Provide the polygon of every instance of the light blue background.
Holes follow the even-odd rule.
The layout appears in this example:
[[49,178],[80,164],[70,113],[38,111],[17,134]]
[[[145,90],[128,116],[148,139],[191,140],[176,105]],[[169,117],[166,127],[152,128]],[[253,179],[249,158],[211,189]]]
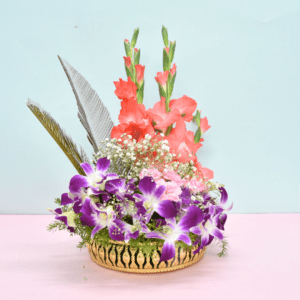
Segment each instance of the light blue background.
[[145,65],[145,104],[148,109],[159,99],[157,85],[153,77],[162,69],[162,48],[161,27],[163,23],[168,28],[170,41],[176,40],[177,45],[174,62],[179,66],[173,96],[177,98],[185,94],[197,100],[199,108],[212,126],[206,134],[203,148],[204,156],[199,156],[202,164],[215,171],[215,180],[225,184],[234,207],[231,213],[255,213],[300,212],[299,190],[300,144],[299,140],[300,80],[300,2],[288,0],[226,1],[222,0],[210,1],[59,1],[2,1],[0,14],[1,42],[0,51],[1,113],[1,189],[0,212],[4,214],[47,214],[46,207],[55,207],[53,200],[67,190],[69,181],[76,171],[59,148],[25,104],[28,97],[42,105],[90,155],[92,150],[77,116],[77,106],[69,83],[57,58],[58,53],[83,75],[97,92],[111,112],[113,119],[116,123],[121,102],[115,97],[113,81],[126,78],[123,63],[123,38],[131,39],[134,28],[139,27],[140,31],[137,47],[141,48],[141,64]]

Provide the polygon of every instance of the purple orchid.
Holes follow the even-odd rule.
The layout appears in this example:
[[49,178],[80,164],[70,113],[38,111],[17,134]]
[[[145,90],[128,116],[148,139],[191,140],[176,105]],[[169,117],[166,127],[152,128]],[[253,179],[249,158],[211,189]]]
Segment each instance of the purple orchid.
[[118,199],[122,201],[127,198],[128,199],[134,200],[132,196],[131,196],[134,192],[136,189],[136,187],[134,183],[135,179],[131,179],[126,185],[126,180],[123,178],[117,178],[119,179],[115,179],[107,181],[105,185],[105,190],[108,192],[116,195]]
[[147,211],[145,215],[146,219],[146,223],[148,223],[153,213],[156,212],[161,216],[165,218],[171,218],[177,216],[177,211],[172,201],[168,200],[159,201],[166,188],[167,187],[163,185],[158,187],[157,186],[153,178],[145,176],[144,178],[140,180],[139,185],[139,189],[143,194],[134,194],[134,197],[141,201],[139,205],[137,202],[137,206],[141,206]]
[[110,238],[114,240],[121,241],[125,239],[123,233],[125,229],[125,223],[120,220],[116,218],[116,214],[114,210],[113,206],[109,205],[109,206],[99,208],[94,205],[91,200],[87,198],[81,210],[83,214],[80,219],[83,225],[91,226],[95,226],[92,231],[91,238],[93,239],[95,234],[100,230],[107,227],[108,229]]
[[61,200],[61,204],[64,205],[74,203],[73,210],[77,213],[81,212],[81,208],[84,204],[86,199],[91,197],[93,195],[99,195],[102,193],[104,193],[103,197],[104,201],[109,201],[110,197],[107,193],[103,192],[105,184],[107,180],[119,178],[117,174],[106,174],[110,164],[110,160],[106,158],[100,158],[97,162],[96,170],[94,170],[92,166],[87,163],[82,163],[81,166],[86,174],[88,176],[76,175],[71,178],[69,186],[70,193],[66,193],[62,194]]
[[55,218],[55,219],[64,222],[67,227],[67,229],[74,233],[75,232],[74,227],[76,227],[75,221],[74,220],[76,216],[75,212],[71,210],[66,212],[62,212],[62,209],[60,208],[53,210],[49,208],[47,208],[48,210],[49,211],[56,215]]
[[208,208],[209,212],[206,216],[205,216],[203,220],[197,224],[197,225],[190,228],[190,231],[195,234],[201,236],[201,243],[199,247],[194,253],[195,254],[197,253],[212,241],[214,237],[215,237],[221,240],[223,239],[223,235],[219,228],[218,229],[219,219],[221,213],[219,213],[215,215],[215,208],[211,203]]
[[203,212],[196,206],[193,205],[188,208],[185,216],[177,223],[176,222],[175,217],[166,219],[167,224],[162,226],[162,232],[157,232],[153,231],[147,234],[146,233],[146,238],[156,238],[165,240],[162,250],[160,261],[167,261],[175,256],[175,241],[182,241],[188,245],[191,245],[191,240],[188,235],[189,230],[197,224],[203,220]]
[[226,188],[220,187],[219,190],[221,194],[220,204],[219,206],[222,210],[223,211],[230,211],[232,209],[233,205],[233,203],[227,208],[225,208],[226,202],[227,204],[228,196],[227,191],[224,189]]
[[140,232],[142,233],[146,233],[146,234],[150,232],[150,230],[144,222],[144,220],[142,216],[135,215],[134,217],[133,215],[133,225],[127,224],[126,222],[125,237],[125,242],[128,243],[131,238],[135,239],[139,236]]

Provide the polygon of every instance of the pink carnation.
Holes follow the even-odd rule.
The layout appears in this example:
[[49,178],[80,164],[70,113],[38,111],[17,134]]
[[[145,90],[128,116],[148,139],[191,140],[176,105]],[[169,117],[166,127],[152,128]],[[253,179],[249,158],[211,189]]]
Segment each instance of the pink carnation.
[[150,169],[142,169],[142,170],[139,176],[141,180],[143,177],[147,176],[151,177],[156,181],[162,177],[162,173],[157,170],[157,169],[152,168]]
[[170,180],[176,183],[177,185],[182,186],[186,184],[186,181],[182,179],[181,179],[180,175],[178,175],[175,171],[171,170],[166,171],[168,172],[164,172],[163,177],[168,180]]
[[200,192],[206,189],[206,188],[205,184],[204,184],[198,180],[194,179],[192,179],[188,184],[189,189],[194,193],[199,192]]
[[161,198],[160,201],[167,200],[175,201],[176,202],[180,200],[179,196],[182,192],[182,191],[179,185],[176,183],[172,181],[168,182],[164,182],[166,183],[162,184],[166,186],[166,189]]

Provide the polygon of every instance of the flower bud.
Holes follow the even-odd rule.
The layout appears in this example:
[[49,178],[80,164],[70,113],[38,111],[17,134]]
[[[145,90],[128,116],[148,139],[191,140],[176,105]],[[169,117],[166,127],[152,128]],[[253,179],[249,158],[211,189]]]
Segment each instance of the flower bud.
[[176,71],[177,67],[175,63],[174,63],[171,69],[170,68],[170,72],[172,76],[173,77]]
[[125,57],[124,55],[123,59],[124,57],[125,64],[128,69],[131,65],[131,58],[129,57]]
[[166,72],[161,73],[163,72],[159,72],[157,73],[157,77],[155,77],[155,79],[157,82],[157,83],[161,84],[161,85],[164,89],[166,86],[167,81],[168,79],[169,71],[164,71]]
[[145,66],[139,65],[140,64],[136,65],[135,64],[136,74],[136,78],[137,82],[139,85],[143,82],[144,78],[144,74]]

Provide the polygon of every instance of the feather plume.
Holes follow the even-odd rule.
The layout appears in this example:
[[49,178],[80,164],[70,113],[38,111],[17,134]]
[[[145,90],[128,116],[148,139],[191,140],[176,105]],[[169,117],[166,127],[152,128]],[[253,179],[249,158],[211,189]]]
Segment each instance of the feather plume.
[[80,153],[78,150],[76,145],[70,136],[66,134],[65,130],[60,127],[60,126],[53,118],[49,113],[40,108],[40,106],[29,99],[28,100],[27,105],[29,108],[41,123],[56,142],[66,155],[69,159],[80,175],[86,175],[80,165],[83,162],[89,162],[88,158],[82,147],[80,147]]
[[102,102],[99,96],[92,88],[83,76],[79,73],[66,61],[58,56],[64,70],[70,83],[76,99],[78,107],[78,116],[82,124],[86,130],[88,139],[92,145],[96,154],[100,145],[100,142],[106,138],[110,138],[112,129],[114,125],[111,119],[109,112]]

